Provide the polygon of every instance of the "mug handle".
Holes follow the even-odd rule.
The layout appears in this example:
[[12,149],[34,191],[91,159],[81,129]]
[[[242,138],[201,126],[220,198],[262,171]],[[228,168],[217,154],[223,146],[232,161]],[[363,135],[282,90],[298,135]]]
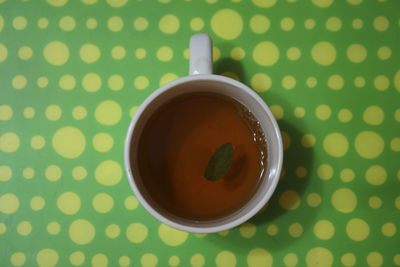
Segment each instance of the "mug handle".
[[204,74],[212,74],[212,42],[211,37],[207,34],[203,33],[199,33],[192,36],[190,40],[190,46],[189,51],[190,55],[189,62],[189,75]]

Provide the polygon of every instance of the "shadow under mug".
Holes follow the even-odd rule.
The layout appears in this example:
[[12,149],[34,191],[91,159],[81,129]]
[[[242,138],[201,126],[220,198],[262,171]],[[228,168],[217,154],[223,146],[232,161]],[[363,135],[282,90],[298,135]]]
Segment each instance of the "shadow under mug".
[[[201,33],[192,36],[190,40],[190,61],[189,76],[175,80],[161,87],[151,94],[141,105],[133,117],[126,136],[124,154],[124,162],[128,180],[133,192],[146,210],[157,219],[163,223],[176,229],[196,233],[211,233],[223,231],[237,226],[251,218],[268,202],[276,188],[281,172],[283,157],[283,150],[282,139],[278,125],[272,113],[266,104],[255,92],[245,85],[235,80],[222,76],[212,74],[212,43],[209,35]],[[140,139],[140,135],[147,121],[158,108],[172,99],[185,94],[190,94],[196,92],[204,92],[217,93],[235,99],[249,109],[257,119],[264,133],[267,144],[267,166],[257,190],[246,204],[238,210],[226,216],[213,220],[198,221],[181,218],[162,209],[145,190],[136,160],[139,156],[137,150]]]

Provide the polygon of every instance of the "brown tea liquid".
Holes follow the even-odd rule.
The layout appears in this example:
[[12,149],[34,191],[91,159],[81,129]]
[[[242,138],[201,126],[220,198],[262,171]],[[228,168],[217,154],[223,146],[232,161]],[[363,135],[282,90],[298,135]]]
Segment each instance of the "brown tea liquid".
[[[236,101],[216,94],[204,93],[191,93],[177,98],[167,103],[156,111],[148,121],[144,128],[140,138],[138,150],[138,161],[139,171],[146,189],[156,203],[162,208],[177,216],[189,219],[198,220],[216,219],[241,208],[249,199],[255,191],[265,167],[267,151],[263,134],[254,117],[245,107]],[[234,151],[234,156],[232,164],[225,176],[215,182],[207,180],[204,176],[205,169],[211,157],[219,146],[231,141]]]

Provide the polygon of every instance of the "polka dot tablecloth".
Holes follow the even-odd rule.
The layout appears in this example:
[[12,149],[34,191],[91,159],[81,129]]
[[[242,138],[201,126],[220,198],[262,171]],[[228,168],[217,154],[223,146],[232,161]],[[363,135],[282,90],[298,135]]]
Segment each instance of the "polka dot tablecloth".
[[[400,14],[400,1],[390,0],[77,0],[0,0],[0,266],[247,266],[400,266],[400,261]],[[271,108],[281,127],[285,150],[284,169],[276,192],[266,207],[251,220],[234,229],[215,234],[190,234],[172,229],[160,223],[147,213],[132,193],[123,170],[123,149],[125,133],[131,118],[144,99],[161,85],[188,74],[189,37],[196,32],[209,32],[214,41],[213,55],[215,72],[241,81],[255,90]]]

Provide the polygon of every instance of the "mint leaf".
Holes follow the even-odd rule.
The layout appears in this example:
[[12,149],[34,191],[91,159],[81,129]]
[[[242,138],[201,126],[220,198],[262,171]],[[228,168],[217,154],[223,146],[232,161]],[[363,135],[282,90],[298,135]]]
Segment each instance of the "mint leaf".
[[233,150],[232,143],[229,142],[220,146],[212,156],[209,161],[207,167],[206,167],[204,176],[209,180],[212,181],[216,181],[224,176],[230,168],[233,158]]

